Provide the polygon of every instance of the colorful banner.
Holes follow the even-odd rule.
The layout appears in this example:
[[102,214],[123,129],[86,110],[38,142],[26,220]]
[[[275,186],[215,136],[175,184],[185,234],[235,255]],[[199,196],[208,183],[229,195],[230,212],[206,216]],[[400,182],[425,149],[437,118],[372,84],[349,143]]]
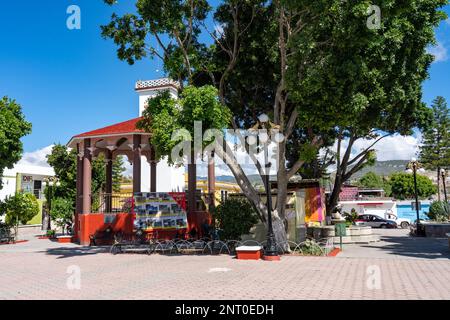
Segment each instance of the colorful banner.
[[137,193],[134,197],[134,211],[136,215],[134,222],[134,228],[149,231],[172,229],[187,229],[186,200],[185,193]]

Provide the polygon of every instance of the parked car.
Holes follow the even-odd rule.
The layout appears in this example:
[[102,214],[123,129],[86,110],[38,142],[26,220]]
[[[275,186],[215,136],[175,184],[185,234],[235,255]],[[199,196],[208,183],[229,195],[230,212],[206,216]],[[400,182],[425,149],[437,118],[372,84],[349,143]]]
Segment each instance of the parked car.
[[396,222],[394,221],[385,219],[380,217],[376,215],[366,214],[358,216],[358,218],[355,222],[356,225],[363,226],[369,226],[373,228],[396,228],[398,227]]
[[385,216],[386,219],[394,222],[403,229],[407,229],[410,227],[411,223],[410,219],[400,218],[398,218],[395,214],[391,213],[386,213]]

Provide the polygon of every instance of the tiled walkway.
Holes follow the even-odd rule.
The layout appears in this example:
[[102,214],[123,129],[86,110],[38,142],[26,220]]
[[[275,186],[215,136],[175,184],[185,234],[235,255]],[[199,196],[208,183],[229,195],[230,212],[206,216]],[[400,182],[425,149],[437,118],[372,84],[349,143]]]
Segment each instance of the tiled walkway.
[[[174,256],[127,254],[113,256],[101,249],[92,249],[69,244],[59,244],[44,240],[33,239],[26,243],[0,246],[0,299],[281,299],[450,299],[450,256],[442,252],[439,256],[396,254],[388,254],[379,247],[388,246],[386,250],[391,250],[390,243],[381,242],[373,248],[347,247],[342,255],[335,257],[283,257],[280,262],[240,261],[228,256]],[[408,250],[413,250],[408,239],[399,234],[400,240],[409,244]],[[443,249],[438,244],[435,250]]]

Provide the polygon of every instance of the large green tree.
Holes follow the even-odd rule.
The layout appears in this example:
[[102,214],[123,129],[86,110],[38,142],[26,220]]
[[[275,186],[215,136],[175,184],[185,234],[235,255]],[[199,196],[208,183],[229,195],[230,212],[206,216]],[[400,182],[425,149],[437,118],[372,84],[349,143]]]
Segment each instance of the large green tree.
[[436,170],[437,174],[438,196],[439,202],[441,198],[440,188],[441,172],[440,174],[441,168],[450,167],[450,115],[445,98],[439,96],[433,101],[432,105],[433,115],[432,124],[423,131],[423,143],[420,148],[420,160],[428,170]]
[[[390,196],[400,200],[409,199],[414,199],[415,195],[414,180],[413,174],[399,172],[391,175],[387,183],[391,186],[391,192]],[[436,193],[436,188],[428,177],[421,175],[417,175],[417,183],[418,197],[422,199],[426,199]]]
[[[276,207],[274,211],[274,229],[278,241],[285,241],[284,216],[288,182],[305,164],[316,161],[319,149],[338,137],[339,146],[345,138],[349,140],[348,147],[342,155],[339,147],[336,159],[338,172],[329,208],[334,206],[342,183],[373,159],[374,152],[372,146],[350,158],[352,147],[356,139],[381,136],[395,132],[409,133],[411,128],[419,123],[425,110],[420,102],[420,87],[432,58],[425,49],[434,39],[433,29],[445,16],[439,9],[447,0],[384,1],[382,6],[383,18],[379,29],[367,29],[369,1],[347,1],[331,0],[297,1],[292,0],[264,1],[248,0],[244,1],[226,0],[213,7],[205,0],[136,0],[136,14],[113,15],[111,23],[102,27],[102,35],[113,40],[118,46],[118,57],[130,63],[148,56],[163,59],[165,70],[171,77],[180,81],[182,94],[185,87],[211,85],[217,88],[219,102],[231,111],[230,126],[235,129],[247,129],[258,121],[258,116],[263,113],[268,114],[274,125],[286,138],[277,147],[278,172],[277,176],[278,185]],[[215,154],[226,162],[246,196],[258,210],[261,220],[266,221],[267,209],[241,167],[230,155],[219,148]],[[252,158],[260,175],[264,175],[263,166],[256,158]],[[215,29],[206,21],[212,16],[219,27]],[[109,5],[116,1],[106,0]]]
[[16,162],[20,160],[23,152],[23,145],[20,139],[31,132],[31,123],[27,122],[22,112],[21,107],[15,100],[10,99],[7,97],[0,98],[0,190],[2,187],[2,178],[4,169],[7,168],[11,169]]
[[363,175],[358,181],[358,186],[365,188],[383,188],[384,184],[383,178],[375,173],[371,171]]

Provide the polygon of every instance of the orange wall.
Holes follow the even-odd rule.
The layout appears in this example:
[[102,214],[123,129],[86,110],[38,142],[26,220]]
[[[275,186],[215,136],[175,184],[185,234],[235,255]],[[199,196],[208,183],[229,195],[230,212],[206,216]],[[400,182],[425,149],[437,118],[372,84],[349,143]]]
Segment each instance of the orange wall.
[[78,237],[81,245],[89,245],[90,241],[89,237],[99,230],[102,231],[111,226],[114,232],[120,231],[126,234],[131,234],[133,230],[133,225],[134,215],[127,213],[122,213],[116,214],[116,217],[112,223],[104,223],[105,215],[100,213],[93,214],[79,214],[79,224]]
[[[134,228],[133,224],[135,216],[134,214],[122,213],[115,214],[116,218],[112,223],[105,223],[105,214],[99,213],[94,213],[90,214],[78,214],[78,221],[79,229],[77,233],[79,241],[81,245],[89,245],[90,241],[90,236],[95,234],[96,231],[102,231],[109,227],[113,228],[113,232],[117,232],[121,231],[125,234],[132,234]],[[192,216],[188,214],[188,232],[193,228],[197,229],[197,234],[201,237],[202,230],[201,227],[205,219],[211,224],[211,215],[206,211],[204,212],[197,212]],[[158,231],[157,236],[160,239],[165,238],[170,239],[174,238],[178,231],[175,229],[173,230],[166,230]],[[149,236],[153,236],[151,232]]]

